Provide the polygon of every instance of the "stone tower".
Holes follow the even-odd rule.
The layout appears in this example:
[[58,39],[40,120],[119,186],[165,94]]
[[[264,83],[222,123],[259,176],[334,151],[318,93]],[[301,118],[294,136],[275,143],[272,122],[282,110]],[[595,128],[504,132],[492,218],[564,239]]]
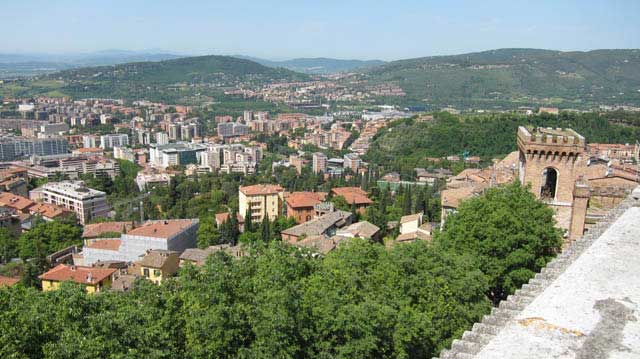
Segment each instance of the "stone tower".
[[580,179],[586,166],[585,151],[585,138],[571,129],[558,129],[546,128],[528,129],[524,127],[518,127],[517,140],[519,152],[520,176],[520,182],[524,185],[531,184],[531,190],[537,198],[547,203],[555,212],[555,218],[560,228],[566,230],[566,234],[570,240],[580,237],[583,233],[587,206],[590,193],[588,185]]

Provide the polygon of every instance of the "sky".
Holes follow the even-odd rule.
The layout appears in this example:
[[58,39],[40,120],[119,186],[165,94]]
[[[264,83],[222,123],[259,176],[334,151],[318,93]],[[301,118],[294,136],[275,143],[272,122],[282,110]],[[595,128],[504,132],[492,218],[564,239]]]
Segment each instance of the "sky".
[[456,54],[502,48],[541,48],[567,51],[612,48],[640,48],[640,0],[528,0],[443,0],[439,1],[423,0],[229,0],[223,1],[177,0],[2,0],[0,15],[0,53],[84,53],[109,49],[140,50],[151,49],[183,54],[247,55],[271,59],[282,59],[300,57],[323,57],[390,60],[426,56]]

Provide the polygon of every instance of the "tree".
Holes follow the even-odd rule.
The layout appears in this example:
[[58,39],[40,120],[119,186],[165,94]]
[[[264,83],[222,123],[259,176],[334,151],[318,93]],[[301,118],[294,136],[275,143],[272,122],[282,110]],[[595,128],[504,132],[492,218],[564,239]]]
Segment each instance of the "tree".
[[559,250],[562,242],[560,230],[554,227],[553,210],[543,203],[537,200],[529,190],[517,181],[507,186],[489,189],[484,195],[464,201],[460,207],[458,213],[448,216],[443,231],[435,237],[436,244],[447,251],[471,254],[480,269],[488,276],[490,285],[488,296],[496,303],[505,298],[526,282],[552,259]]
[[45,257],[49,254],[70,246],[82,244],[82,231],[78,226],[62,223],[55,221],[45,222],[38,222],[31,230],[21,235],[18,242],[19,254],[22,259]]
[[269,242],[272,238],[271,229],[271,224],[269,219],[267,215],[265,214],[261,223],[260,228],[260,239],[265,242]]
[[5,228],[0,228],[0,263],[7,263],[18,254],[17,247],[17,241],[11,233]]
[[403,206],[402,211],[403,209],[403,215],[408,215],[412,213],[412,195],[411,186],[407,186],[405,193],[404,192]]
[[220,244],[220,233],[216,226],[215,220],[211,216],[207,216],[200,219],[197,237],[198,248],[206,248],[212,245]]
[[330,199],[336,209],[345,211],[349,211],[351,210],[351,206],[349,204],[346,200],[344,196],[334,196],[334,197]]
[[252,232],[253,230],[253,226],[251,212],[250,208],[247,208],[244,219],[244,232]]

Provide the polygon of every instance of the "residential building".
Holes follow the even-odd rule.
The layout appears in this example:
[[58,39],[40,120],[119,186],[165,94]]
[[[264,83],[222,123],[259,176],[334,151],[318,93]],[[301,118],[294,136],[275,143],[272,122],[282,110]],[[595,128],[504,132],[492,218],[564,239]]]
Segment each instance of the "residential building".
[[69,147],[68,142],[64,137],[32,138],[28,138],[8,136],[0,137],[0,161],[12,161],[21,158],[25,158],[34,155],[43,156],[63,154],[68,153]]
[[287,217],[295,219],[297,223],[303,223],[309,221],[315,217],[315,205],[325,201],[328,193],[322,192],[294,192],[285,197],[286,209],[286,213]]
[[373,224],[367,221],[359,221],[348,226],[341,228],[336,231],[336,236],[339,236],[347,238],[355,238],[370,239],[376,241],[380,241],[380,228]]
[[352,173],[358,173],[358,172],[362,165],[362,161],[357,153],[350,153],[345,155],[344,154],[343,161],[344,159],[343,165],[345,169],[349,169]]
[[41,280],[43,291],[57,290],[62,282],[73,282],[82,285],[88,293],[94,293],[101,292],[109,288],[113,280],[113,276],[118,270],[114,268],[101,268],[80,266],[60,264],[50,270],[39,276]]
[[313,173],[317,174],[325,172],[327,168],[328,157],[323,153],[319,152],[313,154],[312,165],[312,169]]
[[400,222],[400,235],[396,238],[396,242],[407,242],[414,241],[419,239],[426,240],[431,240],[431,225],[428,223],[423,223],[423,213],[418,213],[416,214],[408,215],[401,217]]
[[169,136],[167,133],[161,132],[156,132],[155,135],[155,141],[158,146],[160,146],[165,145],[169,143]]
[[281,234],[283,241],[285,241],[293,244],[306,237],[321,236],[331,237],[335,235],[338,228],[342,228],[352,223],[353,215],[349,212],[339,210],[337,211],[331,212],[306,222],[282,231]]
[[99,146],[100,142],[100,140],[98,136],[92,135],[84,135],[82,138],[84,148],[95,148]]
[[105,149],[111,149],[115,147],[124,147],[129,146],[129,136],[126,134],[108,134],[100,136],[100,148]]
[[111,208],[106,201],[106,193],[89,188],[81,181],[63,181],[61,182],[50,182],[45,184],[41,187],[31,191],[29,196],[33,200],[53,204],[67,209],[76,213],[81,224],[84,224],[94,219],[108,217]]
[[169,174],[165,173],[147,173],[139,172],[136,177],[135,181],[140,191],[145,191],[159,185],[163,186],[167,186],[170,184],[171,178]]
[[152,250],[148,250],[142,259],[137,262],[140,269],[140,275],[156,284],[161,284],[164,280],[175,275],[179,269],[180,257],[179,259],[180,253],[175,251],[154,249]]
[[358,187],[338,187],[331,190],[332,196],[340,196],[344,197],[347,203],[352,206],[355,206],[356,211],[364,215],[367,207],[374,203],[372,200],[368,198],[367,193]]
[[280,185],[261,184],[256,185],[239,187],[239,214],[245,216],[248,209],[251,214],[251,218],[253,222],[261,222],[266,215],[271,221],[282,214],[282,209],[284,193],[284,189]]

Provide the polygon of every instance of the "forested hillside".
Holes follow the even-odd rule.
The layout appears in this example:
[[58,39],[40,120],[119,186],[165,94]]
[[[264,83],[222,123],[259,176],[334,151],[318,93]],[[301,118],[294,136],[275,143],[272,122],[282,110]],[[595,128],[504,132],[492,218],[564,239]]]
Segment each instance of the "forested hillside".
[[396,61],[365,71],[365,78],[372,83],[387,82],[397,83],[408,95],[401,102],[427,105],[486,108],[501,106],[554,104],[563,107],[584,107],[607,103],[640,105],[640,50],[599,50],[587,52],[566,52],[531,49],[502,49],[451,56],[428,57]]
[[[135,62],[110,66],[88,67],[63,71],[32,80],[25,79],[12,85],[18,89],[12,95],[27,96],[42,93],[51,95],[51,91],[55,91],[57,96],[65,95],[75,98],[121,98],[131,100],[147,99],[159,101],[174,102],[185,96],[193,98],[214,94],[221,95],[224,89],[239,84],[256,84],[260,85],[276,81],[299,81],[308,79],[306,75],[280,68],[267,67],[252,61],[225,56],[201,56],[162,61]],[[206,101],[208,97],[202,97],[199,102]]]
[[437,113],[432,121],[424,122],[408,119],[395,121],[376,135],[365,158],[371,163],[382,166],[389,170],[396,170],[406,174],[412,172],[414,167],[427,167],[435,165],[428,161],[427,157],[439,157],[451,155],[461,155],[466,152],[472,156],[481,156],[486,160],[507,154],[517,149],[516,142],[517,127],[523,125],[550,127],[572,128],[584,136],[588,142],[611,143],[633,143],[640,138],[640,115],[620,112],[604,113],[580,113],[563,112],[558,116],[546,114],[530,116],[506,114],[466,115],[459,116],[446,113]]

